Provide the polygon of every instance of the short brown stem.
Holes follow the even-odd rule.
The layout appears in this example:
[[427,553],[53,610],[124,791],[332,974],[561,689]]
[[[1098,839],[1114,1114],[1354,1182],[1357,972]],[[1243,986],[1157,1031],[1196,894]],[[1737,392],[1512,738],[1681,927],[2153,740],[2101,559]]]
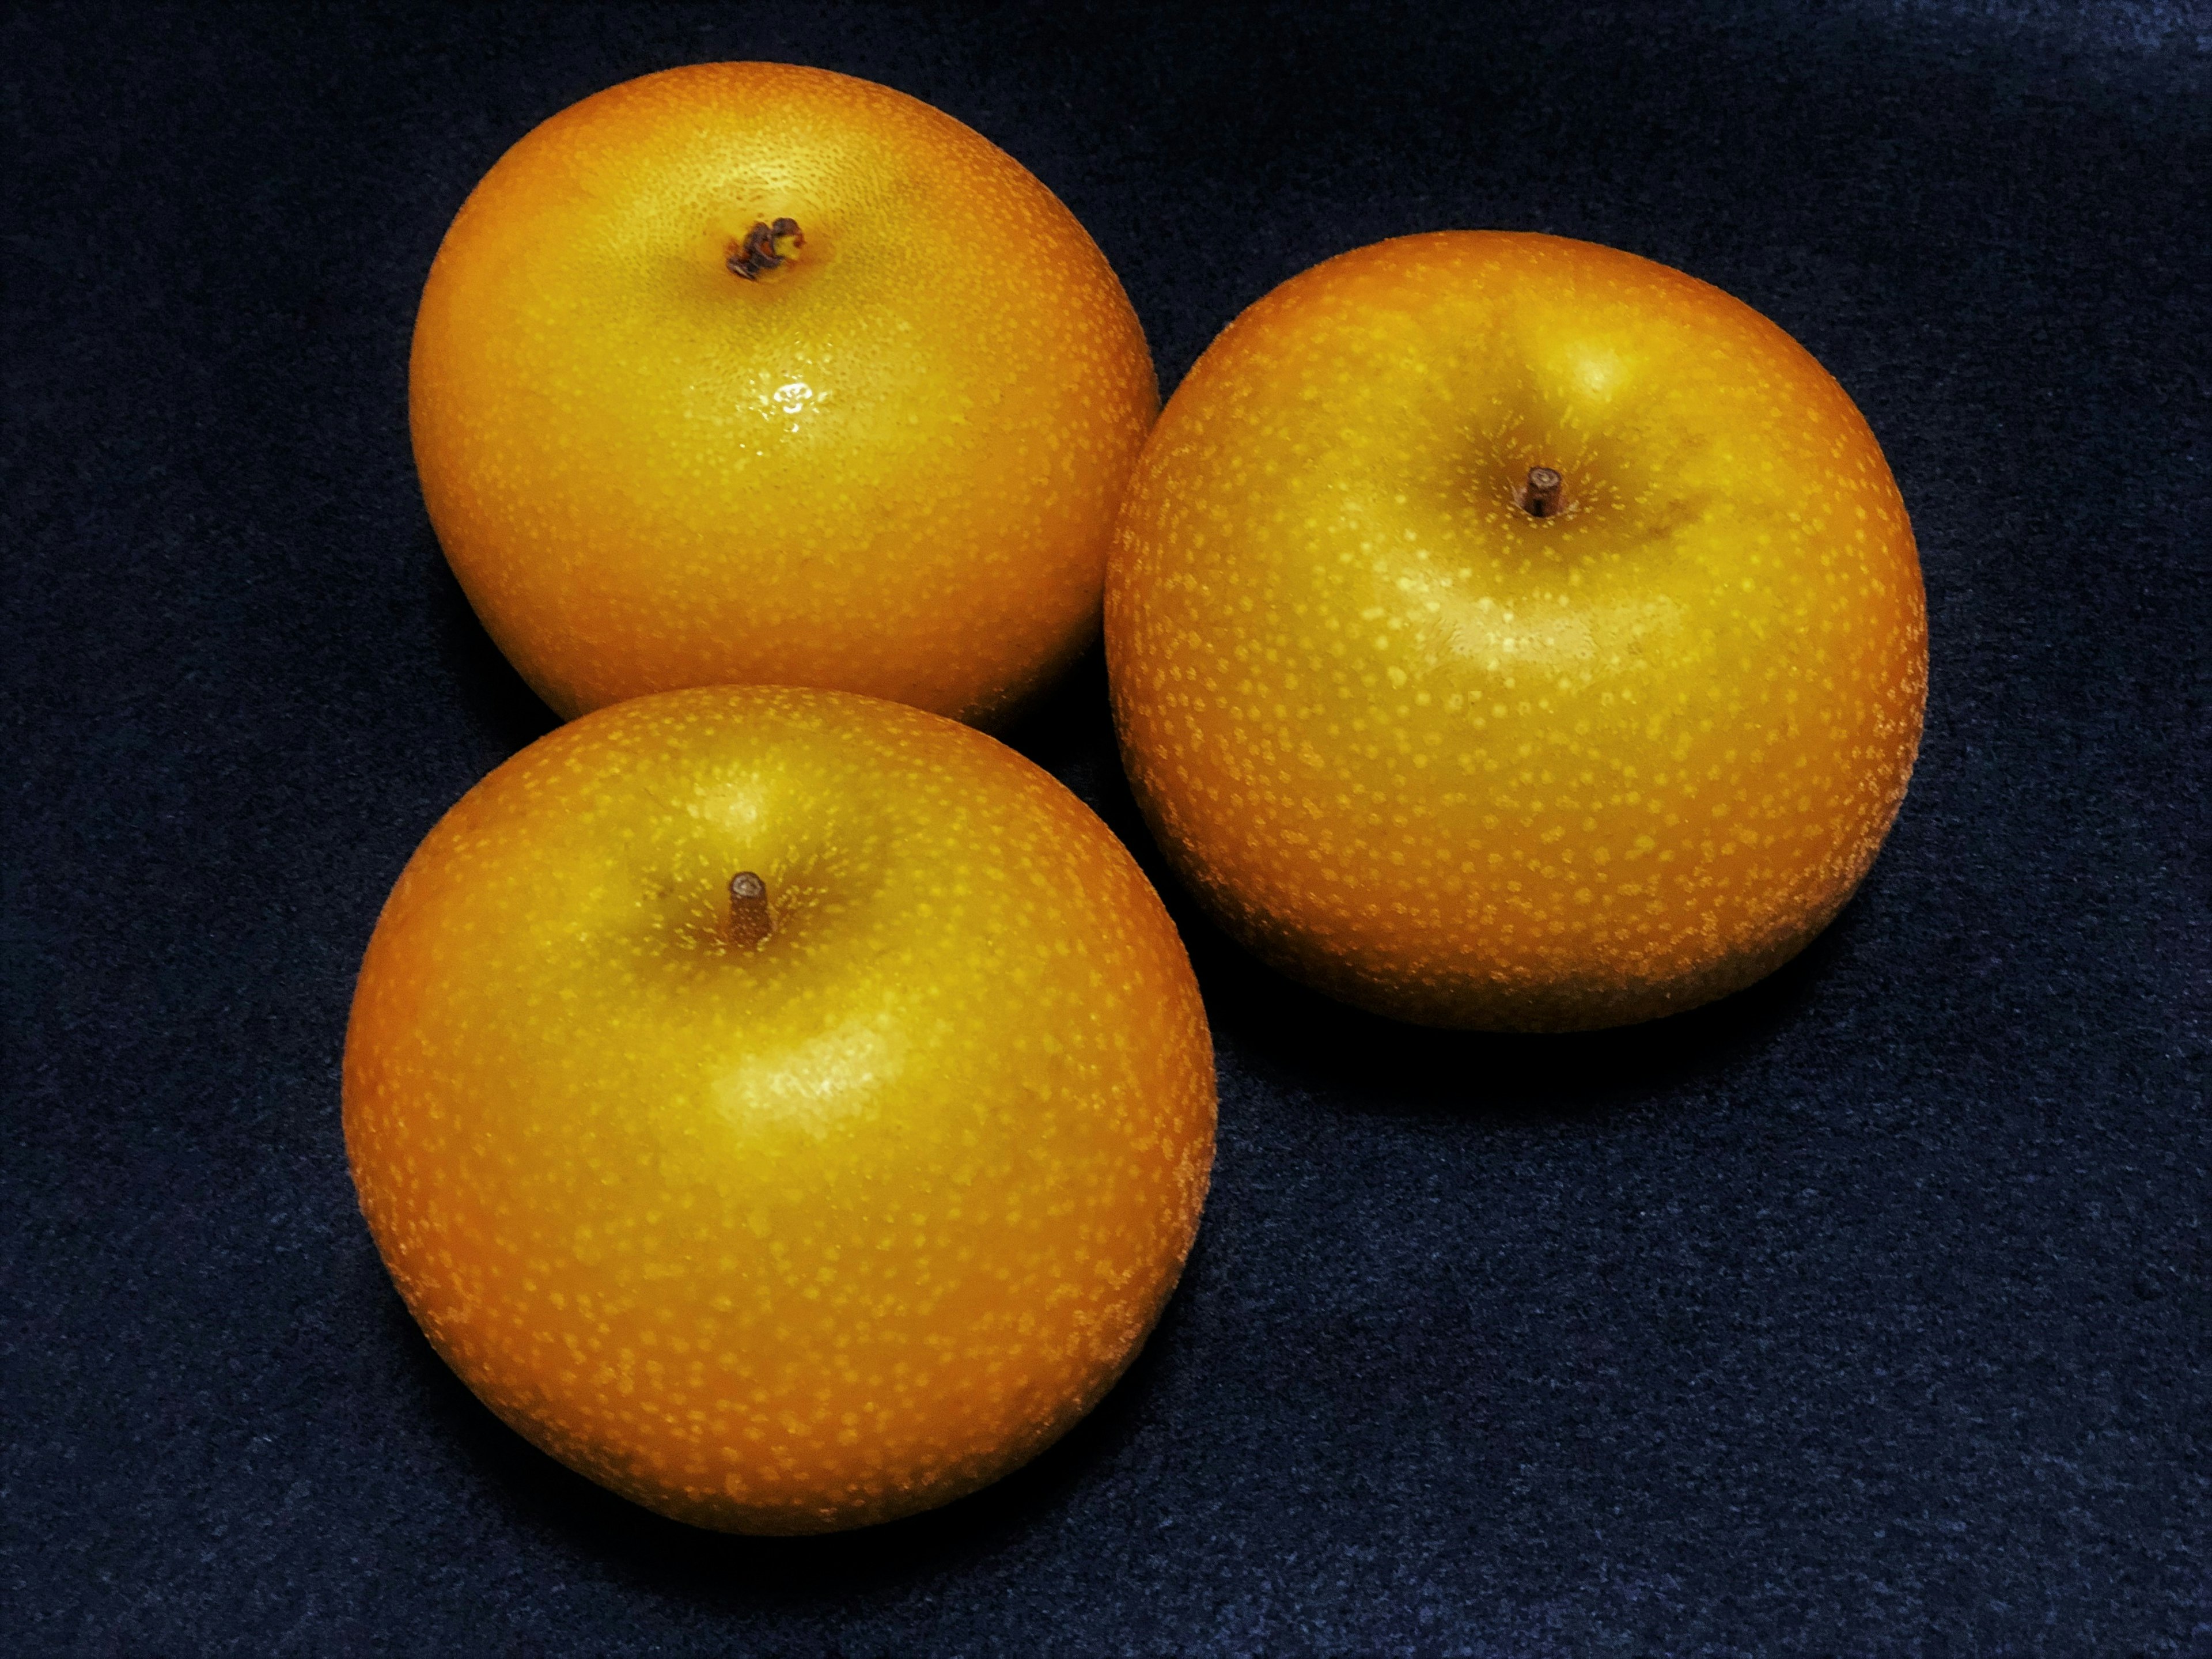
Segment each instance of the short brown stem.
[[1558,512],[1564,480],[1561,472],[1550,467],[1534,466],[1528,471],[1523,497],[1523,505],[1531,516],[1540,518],[1551,516]]
[[805,238],[796,221],[782,216],[772,222],[756,222],[741,241],[732,243],[726,261],[726,267],[735,275],[751,282],[787,263],[793,256],[791,252],[779,251],[779,244],[788,241],[793,249],[805,246]]
[[729,884],[731,941],[743,948],[756,948],[768,939],[773,933],[773,925],[764,880],[758,875],[749,871],[735,873]]

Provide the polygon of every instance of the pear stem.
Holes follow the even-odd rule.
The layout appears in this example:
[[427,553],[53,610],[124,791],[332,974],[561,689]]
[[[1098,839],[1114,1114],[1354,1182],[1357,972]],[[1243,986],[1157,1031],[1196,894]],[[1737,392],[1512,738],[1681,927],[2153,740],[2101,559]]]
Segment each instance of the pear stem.
[[779,243],[787,240],[794,248],[805,246],[805,237],[795,220],[781,216],[773,222],[756,222],[741,242],[733,243],[726,259],[726,269],[747,281],[753,281],[787,263],[793,255],[777,251]]
[[760,876],[748,870],[733,875],[729,884],[730,905],[730,935],[732,942],[742,948],[757,948],[772,935],[773,926],[765,884]]
[[1524,497],[1525,508],[1533,517],[1543,518],[1553,515],[1558,510],[1559,497],[1564,483],[1563,475],[1557,470],[1544,466],[1534,466],[1528,471]]

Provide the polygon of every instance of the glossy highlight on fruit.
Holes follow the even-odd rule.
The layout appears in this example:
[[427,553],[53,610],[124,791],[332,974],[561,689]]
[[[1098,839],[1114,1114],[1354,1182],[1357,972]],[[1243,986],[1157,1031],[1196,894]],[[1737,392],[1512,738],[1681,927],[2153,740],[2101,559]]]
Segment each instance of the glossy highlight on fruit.
[[535,690],[565,716],[648,692],[707,683],[787,683],[854,690],[985,722],[1051,677],[1095,635],[1112,516],[1158,403],[1142,329],[1097,245],[1050,191],[1012,159],[952,118],[888,88],[817,69],[741,62],[677,68],[611,88],[552,117],[510,149],[472,192],[443,240],[422,298],[409,373],[413,446],[428,513],[451,565],[491,636]]
[[726,687],[661,694],[585,717],[526,749],[473,789],[424,840],[386,902],[360,975],[344,1055],[344,1136],[362,1210],[395,1283],[435,1349],[494,1412],[547,1452],[641,1504],[703,1527],[759,1533],[813,1533],[890,1519],[959,1498],[1028,1460],[1092,1407],[1136,1353],[1178,1279],[1207,1188],[1215,1121],[1211,1044],[1195,982],[1172,923],[1126,850],[1051,776],[982,733],[917,710],[836,692]]
[[1874,435],[1840,386],[1782,329],[1705,283],[1625,252],[1536,234],[1452,233],[1401,238],[1333,258],[1267,295],[1223,332],[1170,402],[1140,462],[1120,520],[1107,597],[1107,646],[1117,721],[1135,793],[1176,867],[1238,939],[1281,969],[1346,1001],[1424,1024],[1555,1031],[1626,1024],[1690,1007],[1747,985],[1796,953],[1839,910],[1870,865],[1901,803],[1920,735],[1927,667],[1923,591],[1908,517]]

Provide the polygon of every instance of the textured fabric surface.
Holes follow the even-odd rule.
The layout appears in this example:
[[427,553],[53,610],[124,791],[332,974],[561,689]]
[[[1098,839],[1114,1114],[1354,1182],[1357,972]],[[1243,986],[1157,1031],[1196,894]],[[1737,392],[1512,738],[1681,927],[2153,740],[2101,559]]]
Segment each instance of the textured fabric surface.
[[[0,1597],[15,1651],[915,1654],[2171,1654],[2212,1647],[2206,1099],[2207,910],[2206,13],[2200,4],[1452,5],[1222,14],[1095,8],[12,9],[7,19],[7,888]],[[1933,684],[1920,769],[1890,844],[1853,905],[1797,963],[1729,1002],[1648,1028],[1570,1040],[1469,1039],[1401,1030],[1300,994],[1242,958],[1170,887],[1121,781],[1094,655],[1013,736],[1095,805],[1164,884],[1197,963],[1220,1048],[1221,1147],[1211,1205],[1186,1282],[1139,1364],[1089,1422],[1024,1472],[949,1510],[858,1536],[765,1543],[694,1534],[602,1495],[501,1428],[430,1354],[387,1284],[353,1204],[338,1129],[337,1062],[353,972],[386,889],[439,812],[550,720],[489,645],[443,566],[411,477],[404,384],[412,307],[440,235],[472,182],[532,124],[599,87],[673,63],[747,57],[809,62],[884,81],[967,120],[1032,167],[1091,229],[1125,280],[1170,387],[1237,309],[1321,257],[1393,234],[1450,226],[1542,228],[1624,246],[1719,283],[1796,333],[1857,399],[1889,455],[1918,530],[1930,606]]]

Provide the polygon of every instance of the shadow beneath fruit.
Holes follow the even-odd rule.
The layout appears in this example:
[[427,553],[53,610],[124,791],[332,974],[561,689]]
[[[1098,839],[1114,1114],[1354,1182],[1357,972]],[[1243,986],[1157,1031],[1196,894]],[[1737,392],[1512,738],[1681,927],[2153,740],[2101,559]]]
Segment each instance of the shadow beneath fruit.
[[994,734],[1059,779],[1103,818],[1133,851],[1150,850],[1130,841],[1130,823],[1142,839],[1144,829],[1121,769],[1114,730],[1103,645],[1097,641],[1063,673],[1019,708]]
[[416,562],[431,586],[428,605],[439,659],[447,674],[455,700],[473,728],[505,753],[515,752],[560,725],[560,720],[510,665],[478,620],[426,520],[420,528]]
[[1200,936],[1185,926],[1224,1064],[1225,1090],[1232,1066],[1270,1087],[1324,1093],[1334,1105],[1371,1113],[1507,1122],[1600,1121],[1688,1087],[1723,1079],[1753,1060],[1806,1012],[1847,936],[1851,908],[1796,958],[1752,987],[1711,1005],[1643,1024],[1559,1036],[1444,1031],[1407,1025],[1334,1002],[1270,971],[1208,925]]
[[1092,1412],[1032,1462],[977,1493],[933,1511],[858,1531],[811,1537],[753,1538],[706,1531],[669,1520],[613,1495],[544,1454],[498,1419],[435,1355],[393,1290],[385,1298],[392,1340],[412,1355],[427,1413],[483,1473],[485,1494],[504,1509],[507,1522],[649,1590],[687,1596],[730,1613],[857,1611],[874,1594],[894,1596],[915,1581],[958,1572],[1046,1527],[1118,1462],[1139,1431],[1164,1415],[1164,1384],[1184,1360],[1184,1310],[1207,1271],[1203,1231],[1174,1297],[1130,1369]]
[[1150,832],[1123,770],[1115,730],[1103,647],[1096,644],[1060,678],[1021,710],[1017,720],[997,735],[1061,781],[1092,810],[1129,851],[1164,903],[1196,961],[1202,941],[1212,941],[1241,959],[1243,954],[1216,930],[1177,879]]

